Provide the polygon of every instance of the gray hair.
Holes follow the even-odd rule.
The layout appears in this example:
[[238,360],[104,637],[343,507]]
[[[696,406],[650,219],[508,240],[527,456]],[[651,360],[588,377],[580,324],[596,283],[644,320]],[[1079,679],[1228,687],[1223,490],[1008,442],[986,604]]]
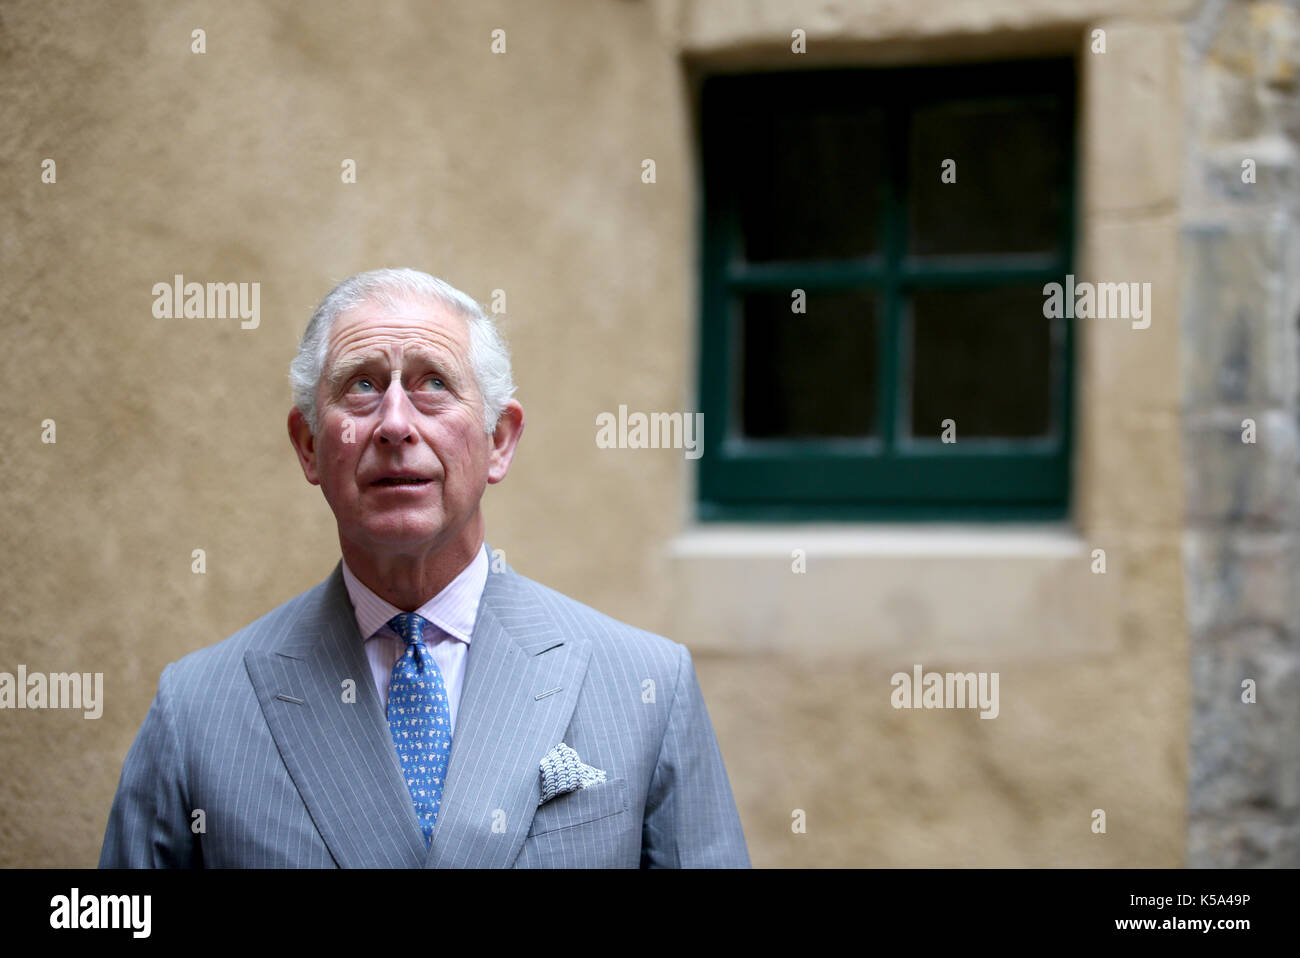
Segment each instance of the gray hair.
[[340,314],[365,303],[377,303],[391,310],[412,299],[431,300],[455,311],[465,319],[469,333],[469,363],[484,406],[484,432],[493,434],[505,405],[515,391],[508,347],[494,320],[474,299],[440,279],[412,268],[370,270],[342,280],[321,302],[308,323],[290,367],[289,378],[295,406],[301,411],[314,436],[320,423],[315,394],[325,366],[330,330]]

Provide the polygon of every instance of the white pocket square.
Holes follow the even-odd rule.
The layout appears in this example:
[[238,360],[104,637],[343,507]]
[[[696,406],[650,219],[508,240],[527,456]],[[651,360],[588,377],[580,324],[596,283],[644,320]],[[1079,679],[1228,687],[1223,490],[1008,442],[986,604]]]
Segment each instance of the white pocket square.
[[562,742],[550,750],[540,763],[541,795],[538,804],[540,806],[558,795],[605,782],[606,772],[583,763],[574,749]]

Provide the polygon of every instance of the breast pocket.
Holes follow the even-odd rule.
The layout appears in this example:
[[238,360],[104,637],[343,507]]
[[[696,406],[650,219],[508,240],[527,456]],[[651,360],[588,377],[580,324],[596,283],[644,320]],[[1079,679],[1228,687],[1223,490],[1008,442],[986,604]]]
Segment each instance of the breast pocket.
[[627,779],[620,778],[560,795],[538,808],[528,835],[531,837],[596,821],[624,813],[627,809]]

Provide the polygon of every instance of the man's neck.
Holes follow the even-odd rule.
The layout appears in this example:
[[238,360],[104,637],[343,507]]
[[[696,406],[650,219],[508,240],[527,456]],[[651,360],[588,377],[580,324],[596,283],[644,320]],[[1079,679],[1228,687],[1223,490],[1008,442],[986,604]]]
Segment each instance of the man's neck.
[[483,537],[481,531],[469,541],[456,541],[435,552],[419,556],[403,555],[376,555],[340,539],[343,557],[353,575],[376,595],[403,611],[413,612],[442,591],[462,572],[468,567],[483,547]]

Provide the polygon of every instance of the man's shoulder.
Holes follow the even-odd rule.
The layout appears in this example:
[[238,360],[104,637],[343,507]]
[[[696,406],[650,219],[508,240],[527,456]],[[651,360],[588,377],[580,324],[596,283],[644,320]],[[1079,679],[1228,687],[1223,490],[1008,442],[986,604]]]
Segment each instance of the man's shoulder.
[[[593,653],[601,658],[676,667],[689,653],[684,646],[664,636],[616,619],[507,566],[502,571],[489,572],[489,580],[501,576],[496,589],[489,585],[492,613],[511,631],[522,635],[538,626],[539,616],[563,637],[578,638],[591,642]],[[338,567],[323,582],[298,594],[222,640],[191,652],[166,667],[174,678],[203,675],[210,679],[218,673],[244,670],[243,659],[249,650],[268,651],[301,628],[305,620],[327,616],[332,580],[340,575]]]
[[337,566],[332,574],[322,582],[296,595],[225,638],[191,652],[169,665],[167,670],[179,676],[190,673],[212,674],[223,670],[242,669],[245,654],[251,650],[268,650],[274,647],[301,624],[303,620],[321,607],[332,578],[340,574]]
[[516,621],[526,624],[528,616],[542,612],[562,635],[581,636],[592,643],[594,653],[618,657],[631,657],[641,661],[678,661],[686,651],[684,646],[664,636],[621,621],[553,588],[547,586],[512,569],[490,575],[508,575],[513,587],[508,598],[493,609],[500,619],[509,619],[512,611],[517,612]]

